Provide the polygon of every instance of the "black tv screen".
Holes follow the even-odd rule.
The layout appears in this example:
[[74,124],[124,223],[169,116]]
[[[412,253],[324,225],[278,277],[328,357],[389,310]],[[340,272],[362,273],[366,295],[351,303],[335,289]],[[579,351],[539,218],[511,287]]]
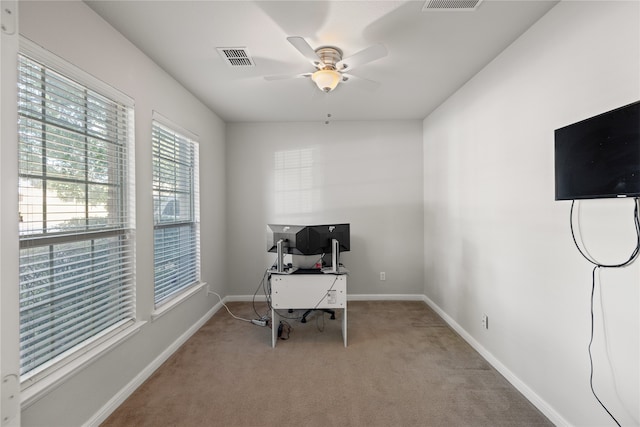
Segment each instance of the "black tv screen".
[[555,130],[555,200],[631,197],[640,197],[640,101],[630,104]]

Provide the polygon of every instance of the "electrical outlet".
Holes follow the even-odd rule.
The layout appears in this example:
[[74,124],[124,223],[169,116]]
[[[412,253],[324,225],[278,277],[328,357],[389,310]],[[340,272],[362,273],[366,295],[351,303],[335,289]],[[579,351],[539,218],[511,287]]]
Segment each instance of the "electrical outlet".
[[488,321],[488,316],[485,314],[483,314],[482,317],[482,325],[484,329],[488,329],[489,328]]
[[380,272],[380,281],[386,281],[386,273],[384,272]]

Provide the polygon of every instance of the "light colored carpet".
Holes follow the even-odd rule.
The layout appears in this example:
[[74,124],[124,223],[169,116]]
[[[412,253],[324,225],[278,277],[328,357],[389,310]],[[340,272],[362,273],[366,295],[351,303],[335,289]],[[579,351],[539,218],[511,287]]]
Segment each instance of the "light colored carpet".
[[[291,319],[292,331],[288,340],[279,340],[275,349],[271,347],[271,329],[235,320],[222,308],[109,417],[102,426],[446,426],[551,426],[550,422],[423,302],[412,301],[366,302],[355,301],[348,304],[348,347],[344,348],[341,333],[341,314],[334,320],[316,311],[305,325]],[[252,303],[229,303],[229,307],[237,316],[256,318]],[[257,303],[258,312],[267,313],[266,305]]]

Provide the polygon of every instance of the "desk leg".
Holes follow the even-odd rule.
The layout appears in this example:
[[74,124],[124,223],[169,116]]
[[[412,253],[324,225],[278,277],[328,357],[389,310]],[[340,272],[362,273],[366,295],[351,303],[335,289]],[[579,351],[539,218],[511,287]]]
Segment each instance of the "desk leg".
[[346,305],[343,311],[342,328],[342,332],[343,336],[344,346],[347,347],[347,310]]
[[272,307],[271,320],[272,318],[272,323],[271,327],[272,331],[272,348],[275,348],[277,337],[277,331],[279,323],[279,319],[276,319],[277,314],[273,308]]

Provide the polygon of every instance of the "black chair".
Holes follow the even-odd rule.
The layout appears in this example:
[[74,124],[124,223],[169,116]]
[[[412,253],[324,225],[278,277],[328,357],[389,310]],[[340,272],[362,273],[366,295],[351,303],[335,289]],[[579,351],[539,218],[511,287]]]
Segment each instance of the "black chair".
[[[324,313],[328,313],[331,315],[330,319],[336,319],[334,310],[326,309],[308,309],[303,315],[301,319],[301,323],[307,323],[307,317],[311,312],[316,310],[326,312]],[[294,309],[288,309],[288,313],[293,313]]]
[[313,311],[316,310],[331,314],[330,320],[331,319],[336,319],[334,310],[326,309],[308,309],[303,315],[301,321],[301,323],[306,323],[307,321],[306,319],[309,314]]

